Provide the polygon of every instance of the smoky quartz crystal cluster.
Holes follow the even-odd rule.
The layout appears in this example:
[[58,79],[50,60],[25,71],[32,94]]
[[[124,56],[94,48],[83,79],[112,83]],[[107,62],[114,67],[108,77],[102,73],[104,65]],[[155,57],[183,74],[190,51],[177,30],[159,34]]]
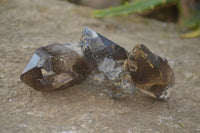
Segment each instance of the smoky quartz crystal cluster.
[[170,92],[172,88],[175,83],[175,78],[174,73],[172,69],[169,65],[167,60],[153,53],[144,45],[136,45],[130,52],[125,49],[114,42],[110,40],[96,32],[86,27],[85,27],[83,31],[80,43],[72,43],[62,44],[56,43],[45,46],[37,49],[22,73],[20,77],[23,82],[35,89],[43,91],[53,90],[65,88],[81,82],[82,81],[87,79],[95,82],[95,84],[99,84],[103,85],[109,89],[109,96],[119,98],[131,93],[137,88],[143,92],[153,97],[158,99],[165,100],[169,98]]

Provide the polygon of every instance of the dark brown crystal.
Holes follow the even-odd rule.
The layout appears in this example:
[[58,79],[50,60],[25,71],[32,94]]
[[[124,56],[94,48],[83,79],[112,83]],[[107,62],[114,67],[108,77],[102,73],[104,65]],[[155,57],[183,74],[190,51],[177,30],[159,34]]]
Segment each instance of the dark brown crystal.
[[132,79],[137,87],[155,97],[161,99],[167,99],[169,94],[169,89],[173,86],[175,82],[175,78],[174,73],[172,69],[169,65],[167,60],[166,59],[156,55],[149,50],[145,45],[136,45],[132,51],[130,52],[127,63],[127,67],[131,75]]
[[[88,49],[89,49],[92,55],[95,60],[107,58],[111,58],[115,60],[124,60],[128,58],[127,56],[127,52],[124,48],[112,41],[98,33],[86,27],[85,28],[82,33],[81,43],[82,49],[85,55],[88,55]],[[85,50],[86,48],[87,50],[87,51]]]
[[128,58],[128,52],[122,47],[114,42],[110,40],[98,33],[86,27],[83,31],[82,34],[81,42],[82,50],[86,59],[87,59],[89,65],[91,69],[95,71],[91,77],[93,77],[94,78],[89,80],[94,80],[95,84],[103,84],[105,88],[106,87],[109,88],[109,96],[111,97],[120,98],[125,96],[129,93],[134,92],[132,91],[136,88],[129,74],[125,69],[124,65],[124,61]]
[[156,98],[165,100],[169,97],[170,91],[175,83],[175,78],[174,73],[172,69],[169,65],[167,60],[153,53],[144,45],[136,45],[132,51],[128,53],[124,48],[119,45],[96,32],[86,27],[83,31],[81,40],[80,44],[78,43],[68,43],[63,45],[57,43],[49,45],[44,47],[38,48],[34,54],[23,72],[20,77],[23,82],[37,90],[52,90],[69,87],[70,86],[80,82],[91,74],[89,79],[97,84],[101,84],[108,88],[109,93],[111,97],[115,97],[120,98],[128,94],[133,92],[137,86],[141,91],[147,94]]
[[61,44],[56,43],[44,47],[38,48],[32,57],[25,69],[21,75],[21,80],[25,82],[27,84],[35,89],[40,90],[53,90],[70,86],[81,81],[87,76],[89,75],[88,66],[85,59],[81,56],[75,51],[66,46]]

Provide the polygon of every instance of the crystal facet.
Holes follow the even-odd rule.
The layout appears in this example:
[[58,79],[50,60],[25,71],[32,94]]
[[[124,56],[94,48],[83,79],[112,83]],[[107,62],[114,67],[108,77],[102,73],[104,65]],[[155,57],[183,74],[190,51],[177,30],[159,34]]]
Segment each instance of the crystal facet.
[[81,46],[82,44],[83,52],[85,48],[89,48],[91,52],[95,58],[104,58],[106,57],[111,58],[115,60],[122,60],[127,59],[127,51],[125,49],[118,45],[114,42],[108,39],[96,32],[86,27],[85,28],[82,33]]
[[143,92],[147,93],[156,98],[165,100],[169,97],[170,89],[175,83],[175,78],[174,73],[172,69],[169,65],[167,60],[166,59],[156,55],[149,50],[145,45],[136,45],[132,51],[130,52],[127,63],[127,67],[136,86],[140,88]]
[[56,43],[44,47],[38,48],[34,54],[23,72],[21,76],[21,80],[25,82],[27,84],[35,89],[40,90],[52,90],[67,87],[74,84],[79,82],[86,77],[89,73],[88,68],[89,68],[87,64],[85,59],[79,54],[75,51],[69,48],[70,45],[68,43],[66,46],[61,44]]

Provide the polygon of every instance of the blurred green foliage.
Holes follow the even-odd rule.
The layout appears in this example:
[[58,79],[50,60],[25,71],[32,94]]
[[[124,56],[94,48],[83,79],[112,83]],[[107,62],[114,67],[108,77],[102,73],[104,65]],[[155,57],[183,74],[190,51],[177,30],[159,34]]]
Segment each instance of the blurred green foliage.
[[193,29],[193,31],[185,34],[180,37],[184,38],[188,38],[199,37],[200,35],[200,13],[196,13],[196,14],[191,17],[191,18],[184,22],[186,23],[184,25],[192,29]]
[[[180,16],[184,13],[182,11],[184,10],[182,6],[181,5],[180,0],[136,0],[133,2],[130,3],[124,2],[128,0],[123,0],[123,4],[124,3],[126,4],[117,7],[106,9],[101,10],[97,10],[93,12],[93,16],[99,18],[108,16],[125,15],[132,13],[139,13],[143,12],[147,10],[151,10],[159,6],[171,3],[175,4],[177,6]],[[193,28],[193,31],[189,33],[187,33],[181,36],[181,37],[185,38],[189,38],[196,37],[200,36],[200,13],[193,13],[192,17],[190,19],[186,20],[183,21],[185,21],[184,24],[186,27]]]
[[94,17],[100,17],[113,16],[126,14],[133,13],[139,13],[143,11],[148,10],[160,5],[163,5],[169,2],[173,2],[177,0],[137,0],[134,2],[130,3],[126,3],[123,5],[113,8],[106,9],[102,10],[98,10],[94,12],[93,13]]

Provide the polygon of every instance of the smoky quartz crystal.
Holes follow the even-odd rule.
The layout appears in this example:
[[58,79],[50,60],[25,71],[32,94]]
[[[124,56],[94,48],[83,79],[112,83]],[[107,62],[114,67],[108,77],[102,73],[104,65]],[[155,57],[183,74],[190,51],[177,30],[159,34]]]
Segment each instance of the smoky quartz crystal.
[[25,69],[22,73],[20,77],[23,82],[35,89],[43,91],[50,90],[60,89],[65,88],[78,83],[85,79],[89,80],[97,84],[103,85],[109,89],[109,96],[119,98],[123,97],[131,93],[137,88],[143,92],[155,98],[162,99],[164,100],[168,98],[171,90],[175,82],[175,78],[174,73],[172,69],[169,65],[166,59],[154,54],[144,45],[136,45],[133,50],[129,52],[124,48],[114,42],[110,40],[98,33],[86,27],[85,27],[83,31],[80,43],[72,43],[62,44],[56,43],[45,46],[37,49],[33,55]]
[[69,45],[64,45],[56,43],[54,44],[48,45],[44,47],[38,48],[35,52],[25,69],[22,73],[20,78],[23,81],[28,85],[32,87],[37,90],[53,90],[61,88],[64,88],[73,85],[74,83],[78,83],[84,79],[89,73],[88,69],[89,67],[86,62],[85,58],[72,49],[67,46],[71,46]]
[[145,45],[136,45],[130,53],[127,62],[127,68],[129,71],[132,78],[132,79],[137,87],[143,92],[148,94],[156,98],[163,100],[169,98],[170,93],[171,89],[175,83],[175,78],[174,73],[172,69],[169,65],[167,60],[164,58],[159,57],[161,56],[156,55],[149,50]]
[[126,96],[127,94],[132,92],[135,88],[135,86],[130,76],[128,70],[127,72],[124,66],[124,61],[127,60],[128,56],[128,52],[122,47],[98,33],[86,27],[83,31],[81,41],[82,50],[84,54],[85,57],[89,63],[92,70],[95,70],[91,76],[92,78],[89,80],[95,80],[93,81],[97,84],[103,84],[109,88],[109,96],[112,97],[120,98]]

